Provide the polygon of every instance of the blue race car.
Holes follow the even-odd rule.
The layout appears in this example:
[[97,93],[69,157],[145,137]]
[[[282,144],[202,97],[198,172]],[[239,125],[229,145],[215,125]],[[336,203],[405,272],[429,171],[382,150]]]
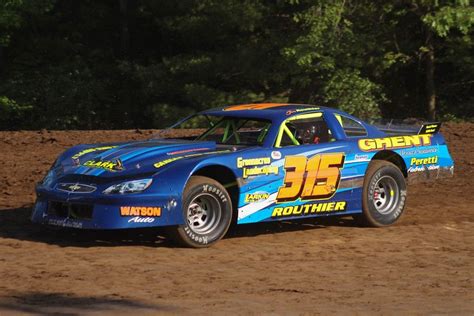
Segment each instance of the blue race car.
[[222,239],[233,221],[240,224],[334,215],[351,215],[363,225],[379,227],[393,224],[402,216],[406,202],[408,181],[432,180],[453,175],[453,162],[444,139],[439,132],[440,123],[424,124],[418,131],[377,128],[339,110],[307,105],[265,103],[240,105],[210,110],[193,115],[162,132],[155,138],[143,141],[74,146],[62,153],[36,189],[37,199],[32,216],[33,222],[63,227],[104,230],[166,226],[172,238],[183,245],[193,247],[206,247]]

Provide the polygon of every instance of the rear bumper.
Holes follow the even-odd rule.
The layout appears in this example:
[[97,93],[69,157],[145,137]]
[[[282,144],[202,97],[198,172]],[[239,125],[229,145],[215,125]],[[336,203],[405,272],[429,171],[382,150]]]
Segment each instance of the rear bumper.
[[37,198],[32,215],[32,222],[59,227],[102,230],[155,227],[183,224],[180,197],[171,195],[152,195],[132,194],[125,196],[116,195],[112,196],[79,194],[69,194],[37,187]]

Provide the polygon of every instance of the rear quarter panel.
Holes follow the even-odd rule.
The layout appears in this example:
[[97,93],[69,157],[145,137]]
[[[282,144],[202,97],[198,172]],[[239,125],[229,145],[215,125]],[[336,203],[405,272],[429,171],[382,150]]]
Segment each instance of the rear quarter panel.
[[452,176],[454,171],[454,162],[450,154],[444,138],[439,132],[435,134],[407,135],[378,138],[369,138],[359,140],[358,145],[360,152],[368,155],[371,160],[379,151],[391,151],[398,155],[403,159],[406,169],[406,175],[409,183],[429,181]]

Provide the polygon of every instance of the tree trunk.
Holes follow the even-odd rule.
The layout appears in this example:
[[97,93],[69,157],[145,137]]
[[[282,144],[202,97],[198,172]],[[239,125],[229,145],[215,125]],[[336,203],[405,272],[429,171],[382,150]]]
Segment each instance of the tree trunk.
[[436,118],[436,94],[434,78],[434,73],[435,67],[434,63],[435,59],[435,55],[432,36],[432,32],[429,30],[427,30],[427,45],[428,51],[426,55],[426,87],[428,118],[429,120],[434,121]]
[[1,45],[0,48],[0,76],[2,75],[3,71],[4,62],[3,55],[3,49],[4,49]]

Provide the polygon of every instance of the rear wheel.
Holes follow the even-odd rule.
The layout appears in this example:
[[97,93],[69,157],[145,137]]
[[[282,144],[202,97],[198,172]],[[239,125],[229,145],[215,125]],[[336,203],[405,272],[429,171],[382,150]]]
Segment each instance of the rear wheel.
[[229,195],[225,188],[218,182],[210,178],[199,176],[192,176],[188,182],[184,191],[183,198],[183,216],[185,223],[181,225],[171,228],[171,236],[175,241],[184,246],[197,248],[208,247],[222,238],[226,233],[232,220],[232,203]]
[[394,223],[402,216],[405,206],[407,191],[405,179],[402,172],[397,166],[390,162],[382,160],[375,160],[370,163],[365,176],[362,197],[362,214],[358,214],[354,217],[361,225],[376,227],[388,226]]

